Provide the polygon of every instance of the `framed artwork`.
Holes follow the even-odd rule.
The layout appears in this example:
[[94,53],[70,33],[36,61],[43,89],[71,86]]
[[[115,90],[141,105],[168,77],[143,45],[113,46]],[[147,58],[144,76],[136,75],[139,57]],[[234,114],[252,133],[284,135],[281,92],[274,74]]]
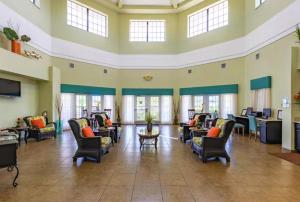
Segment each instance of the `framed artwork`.
[[282,110],[278,110],[277,114],[277,118],[278,120],[282,120]]
[[243,109],[241,113],[241,116],[246,116],[247,114],[247,109]]

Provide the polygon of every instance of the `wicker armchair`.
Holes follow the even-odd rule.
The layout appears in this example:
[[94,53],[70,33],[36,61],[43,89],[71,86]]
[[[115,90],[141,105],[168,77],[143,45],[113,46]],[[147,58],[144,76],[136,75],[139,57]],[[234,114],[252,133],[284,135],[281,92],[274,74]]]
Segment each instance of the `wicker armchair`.
[[82,119],[72,119],[68,121],[78,146],[78,148],[74,156],[73,157],[73,162],[77,162],[77,158],[84,157],[88,157],[95,158],[98,164],[101,160],[102,156],[109,152],[109,148],[110,148],[112,144],[112,140],[109,136],[108,131],[100,131],[100,132],[96,134],[96,136],[91,138],[87,138],[82,135],[82,128],[89,126],[89,120],[85,118],[80,118]]
[[[44,139],[51,138],[53,137],[56,138],[56,123],[53,122],[47,123],[44,116],[28,116],[23,118],[24,121],[29,128],[28,129],[28,135],[26,138],[26,139],[30,138],[34,138],[38,141],[40,141]],[[44,122],[46,126],[45,128],[38,128],[32,125],[31,122],[32,120],[36,120],[37,119],[42,119]]]
[[202,137],[197,137],[193,138],[192,144],[192,148],[193,152],[198,154],[201,158],[202,156],[203,163],[206,163],[208,158],[213,157],[225,157],[227,162],[230,162],[230,157],[226,151],[225,146],[228,139],[233,130],[234,124],[235,122],[231,120],[227,120],[222,128],[222,131],[219,137],[215,138],[207,137],[206,136]]
[[[109,117],[105,112],[102,112],[98,114],[95,114],[95,119],[97,122],[99,127],[105,127],[105,121],[110,118]],[[111,127],[115,128],[114,129],[114,137],[113,139],[116,144],[120,139],[121,137],[121,132],[122,128],[120,127],[118,123],[113,123]]]
[[197,119],[196,121],[196,125],[192,126],[190,126],[190,125],[186,123],[181,123],[180,125],[182,126],[178,129],[179,135],[179,139],[185,143],[187,142],[185,141],[192,139],[191,135],[190,134],[191,131],[190,130],[191,127],[197,127],[197,125],[202,124],[204,124],[205,120],[207,116],[207,114],[201,113],[195,113],[193,118],[194,120]]

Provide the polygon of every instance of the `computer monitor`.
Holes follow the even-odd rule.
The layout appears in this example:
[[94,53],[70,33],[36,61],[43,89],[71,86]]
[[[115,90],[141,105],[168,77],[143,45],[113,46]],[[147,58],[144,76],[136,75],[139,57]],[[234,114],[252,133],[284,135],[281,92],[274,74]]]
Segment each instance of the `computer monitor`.
[[248,107],[247,110],[247,111],[246,115],[249,116],[247,115],[252,115],[253,109],[252,107]]
[[264,118],[268,118],[271,117],[271,108],[264,108],[263,111],[263,116]]

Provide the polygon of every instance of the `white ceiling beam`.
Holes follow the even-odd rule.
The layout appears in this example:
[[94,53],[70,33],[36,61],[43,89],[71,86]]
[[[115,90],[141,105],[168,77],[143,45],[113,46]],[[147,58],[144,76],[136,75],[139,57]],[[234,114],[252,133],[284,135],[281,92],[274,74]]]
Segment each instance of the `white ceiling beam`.
[[118,3],[118,7],[121,8],[123,7],[123,0],[119,0]]
[[173,7],[173,8],[177,9],[175,8],[178,8],[178,1],[176,0],[171,0]]

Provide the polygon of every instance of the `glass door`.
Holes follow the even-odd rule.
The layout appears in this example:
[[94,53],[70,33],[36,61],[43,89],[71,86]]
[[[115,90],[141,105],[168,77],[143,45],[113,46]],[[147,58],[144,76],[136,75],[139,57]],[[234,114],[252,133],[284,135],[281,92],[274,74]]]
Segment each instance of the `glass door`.
[[155,122],[159,122],[160,120],[160,97],[158,96],[154,96],[156,97],[148,97],[148,108],[150,109],[150,113],[153,118],[154,123]]
[[135,108],[135,123],[138,124],[145,124],[145,119],[148,112],[150,112],[152,117],[153,117],[154,122],[159,122],[160,120],[160,97],[158,96],[138,96],[136,97]]
[[76,95],[76,118],[80,118],[83,117],[84,113],[83,111],[87,109],[87,96],[85,95]]
[[138,123],[143,123],[145,122],[146,112],[147,111],[146,104],[146,97],[144,96],[137,96],[136,99],[136,103],[135,101],[136,106],[135,109],[136,107],[135,121],[138,125]]

